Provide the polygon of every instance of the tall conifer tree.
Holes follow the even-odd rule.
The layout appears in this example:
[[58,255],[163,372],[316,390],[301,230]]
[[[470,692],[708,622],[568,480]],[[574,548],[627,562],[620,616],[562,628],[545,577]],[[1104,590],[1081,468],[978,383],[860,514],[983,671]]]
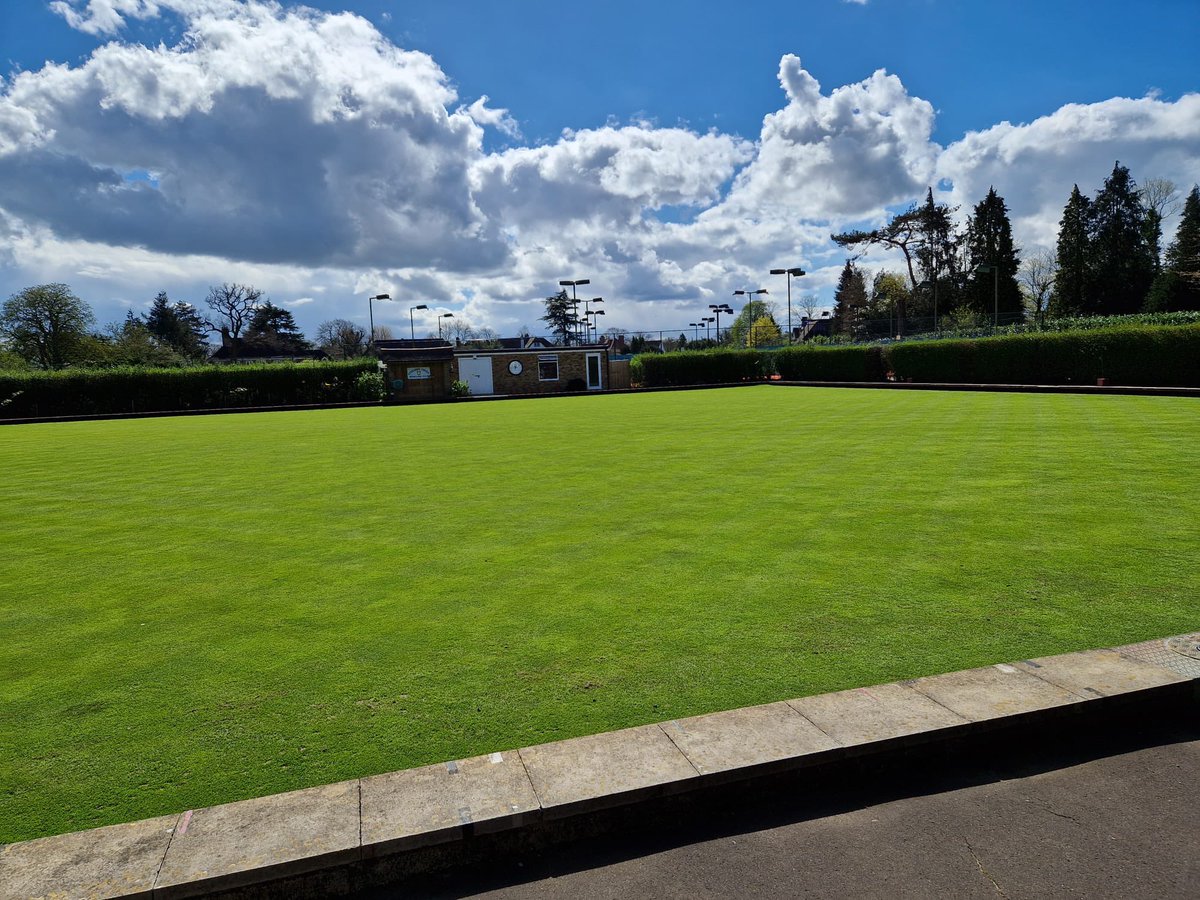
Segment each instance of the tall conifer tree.
[[1085,314],[1094,311],[1090,298],[1090,259],[1091,255],[1090,202],[1075,184],[1064,210],[1060,225],[1056,251],[1057,261],[1057,275],[1049,310],[1050,314],[1055,317]]
[[861,330],[865,314],[868,297],[865,277],[852,260],[847,259],[834,294],[835,307],[834,311],[835,327],[837,332],[854,336]]
[[[968,289],[968,302],[974,311],[990,321],[998,310],[1001,324],[1015,322],[1015,315],[1023,312],[1023,301],[1017,279],[1020,263],[1019,257],[1013,241],[1012,230],[1005,201],[992,186],[984,200],[977,204],[969,221],[967,238],[969,266],[972,274]],[[979,266],[998,266],[998,273],[977,271]]]
[[1164,267],[1156,277],[1147,297],[1145,307],[1146,311],[1165,311],[1200,310],[1200,188],[1194,186],[1184,204],[1181,220],[1175,238],[1167,248]]
[[1135,313],[1141,309],[1154,277],[1155,263],[1150,243],[1147,238],[1146,214],[1139,197],[1138,189],[1127,168],[1117,163],[1091,205],[1092,260],[1091,291],[1094,301],[1094,312],[1106,315]]

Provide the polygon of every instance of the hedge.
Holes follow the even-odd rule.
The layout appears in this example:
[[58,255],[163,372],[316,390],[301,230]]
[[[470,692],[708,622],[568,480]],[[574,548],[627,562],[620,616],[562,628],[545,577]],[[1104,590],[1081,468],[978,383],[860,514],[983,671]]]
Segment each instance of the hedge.
[[17,418],[171,411],[347,402],[357,399],[356,381],[362,373],[377,371],[377,362],[368,359],[343,362],[215,365],[167,369],[140,367],[126,367],[90,370],[72,369],[50,372],[0,372],[0,418]]
[[885,376],[882,347],[875,345],[864,345],[836,347],[807,346],[802,345],[778,350],[774,356],[774,369],[784,380],[805,381],[835,381],[858,382],[882,381]]
[[1200,325],[1179,326],[1130,326],[1100,330],[1028,334],[970,340],[927,341],[889,345],[884,352],[885,363],[898,379],[942,383],[1083,384],[1094,385],[1100,377],[1115,385],[1200,387]]
[[635,358],[631,370],[634,381],[649,387],[731,383],[760,380],[775,372],[788,381],[881,381],[888,377],[927,383],[1094,385],[1100,377],[1115,385],[1200,387],[1200,324],[1176,326],[1128,325],[1114,328],[1063,332],[1044,332],[970,339],[903,341],[888,345],[799,346],[773,351],[735,350],[688,351],[663,354],[645,354]]
[[734,383],[746,381],[757,381],[770,372],[771,353],[754,350],[707,350],[703,351],[684,351],[660,354],[644,354],[634,357],[631,363],[631,379],[645,387],[655,387]]

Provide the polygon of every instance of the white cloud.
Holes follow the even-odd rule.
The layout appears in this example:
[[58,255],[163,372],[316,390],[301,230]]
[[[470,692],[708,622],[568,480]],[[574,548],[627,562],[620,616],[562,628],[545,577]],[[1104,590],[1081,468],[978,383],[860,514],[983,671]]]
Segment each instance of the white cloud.
[[[993,184],[1008,201],[1018,239],[1031,246],[1052,247],[1056,239],[1058,223],[1073,184],[1077,183],[1085,194],[1095,193],[1118,160],[1139,180],[1154,177],[1167,177],[1186,189],[1200,177],[1200,94],[1188,94],[1175,101],[1164,101],[1153,96],[1138,99],[1116,98],[1093,104],[1070,104],[1030,123],[1017,125],[1004,122],[980,132],[972,132],[947,148],[938,161],[937,175],[954,183],[948,199],[966,208],[979,201]],[[1174,223],[1167,222],[1168,235]]]
[[[766,115],[756,139],[642,122],[568,131],[543,146],[523,146],[515,112],[459,96],[447,75],[429,55],[396,47],[363,17],[288,7],[266,0],[73,0],[54,7],[73,28],[112,38],[78,66],[53,64],[0,81],[0,282],[10,291],[38,281],[69,281],[109,319],[125,304],[144,305],[159,289],[199,304],[211,282],[250,282],[296,310],[304,328],[336,315],[366,322],[366,295],[389,292],[399,302],[374,304],[376,320],[406,335],[409,304],[435,307],[416,326],[427,333],[443,310],[505,332],[538,324],[542,300],[562,278],[590,277],[589,296],[605,296],[605,326],[677,329],[738,288],[768,287],[782,305],[785,282],[765,274],[772,267],[801,265],[809,272],[793,293],[819,292],[828,301],[844,257],[827,235],[857,222],[882,220],[888,208],[917,199],[940,177],[953,183],[948,199],[968,207],[994,184],[1010,204],[1019,241],[1050,241],[1072,182],[1091,193],[1119,158],[1141,179],[1158,174],[1188,186],[1200,176],[1200,95],[1072,105],[1024,126],[1003,123],[942,148],[932,140],[934,109],[886,71],[826,92],[794,55],[779,61],[783,107]],[[145,47],[119,39],[130,20],[177,16],[184,34],[175,46]],[[485,128],[504,134],[508,148],[485,152]]]

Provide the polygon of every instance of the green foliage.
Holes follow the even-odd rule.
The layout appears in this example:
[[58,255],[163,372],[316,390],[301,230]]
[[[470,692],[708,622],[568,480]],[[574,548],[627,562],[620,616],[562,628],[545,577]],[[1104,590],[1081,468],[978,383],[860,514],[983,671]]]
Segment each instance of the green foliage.
[[[1023,312],[1024,305],[1017,279],[1020,263],[1014,243],[1006,203],[992,187],[984,200],[977,204],[969,221],[967,238],[970,279],[967,288],[966,305],[987,320],[995,321],[998,313],[1002,316]],[[997,267],[999,272],[979,272],[980,266]]]
[[772,317],[765,315],[755,320],[747,337],[747,343],[753,347],[770,347],[777,346],[783,342],[783,337],[778,325]]
[[365,401],[381,401],[387,398],[389,394],[387,383],[383,373],[377,370],[365,371],[358,375],[354,382],[353,395],[355,399]]
[[195,308],[184,302],[171,303],[165,292],[160,292],[155,298],[145,319],[145,326],[149,333],[187,359],[197,361],[207,357],[209,350],[207,339],[208,328]]
[[1141,203],[1137,187],[1127,168],[1117,163],[1091,205],[1091,258],[1088,299],[1093,311],[1104,314],[1134,313],[1140,310],[1155,274],[1157,263],[1146,234],[1145,211]]
[[551,333],[563,344],[568,344],[575,328],[575,319],[572,301],[566,290],[564,289],[556,294],[545,299],[544,303],[546,312],[539,320],[547,323]]
[[751,328],[763,318],[767,318],[774,322],[775,306],[770,301],[759,299],[749,299],[726,330],[726,337],[728,344],[737,347],[747,347],[752,346],[751,337]]
[[885,363],[898,379],[932,383],[1093,384],[1101,377],[1116,385],[1200,387],[1200,324],[1183,326],[1134,326],[1086,331],[1033,333],[1000,337],[897,343],[884,348]]
[[0,397],[21,393],[5,410],[5,417],[17,418],[288,405],[346,402],[356,399],[356,383],[359,375],[378,371],[374,360],[346,362],[209,366],[172,369],[124,367],[20,373],[0,372]]
[[456,380],[451,383],[450,390],[450,396],[456,399],[460,399],[470,395],[470,386],[468,382],[461,380]]
[[656,387],[736,383],[759,380],[767,373],[771,354],[753,350],[713,350],[709,351],[687,351],[659,354],[643,354],[634,358],[631,364],[631,380],[645,387]]
[[9,298],[0,309],[0,337],[6,340],[14,351],[31,364],[43,369],[59,369],[76,361],[95,319],[89,306],[72,292],[66,284],[52,283],[27,288]]
[[857,345],[837,347],[823,347],[804,345],[782,349],[774,354],[774,368],[785,381],[838,381],[867,382],[884,380],[884,373],[881,347],[876,345]]
[[310,345],[298,327],[291,312],[267,301],[253,310],[245,336],[245,345],[242,350],[243,354],[290,356],[302,353],[309,349]]
[[1056,252],[1057,273],[1049,308],[1049,313],[1051,317],[1078,316],[1095,311],[1089,305],[1090,221],[1090,201],[1075,184],[1060,221]]
[[837,333],[858,337],[863,336],[862,322],[866,315],[868,298],[865,277],[852,259],[847,259],[838,281],[834,296],[834,328]]

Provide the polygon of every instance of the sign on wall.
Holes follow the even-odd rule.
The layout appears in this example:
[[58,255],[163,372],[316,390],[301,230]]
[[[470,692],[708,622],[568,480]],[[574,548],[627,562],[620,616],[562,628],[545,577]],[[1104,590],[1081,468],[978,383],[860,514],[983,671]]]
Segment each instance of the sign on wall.
[[431,378],[431,371],[429,367],[409,367],[407,370],[407,378],[410,380],[426,380]]

